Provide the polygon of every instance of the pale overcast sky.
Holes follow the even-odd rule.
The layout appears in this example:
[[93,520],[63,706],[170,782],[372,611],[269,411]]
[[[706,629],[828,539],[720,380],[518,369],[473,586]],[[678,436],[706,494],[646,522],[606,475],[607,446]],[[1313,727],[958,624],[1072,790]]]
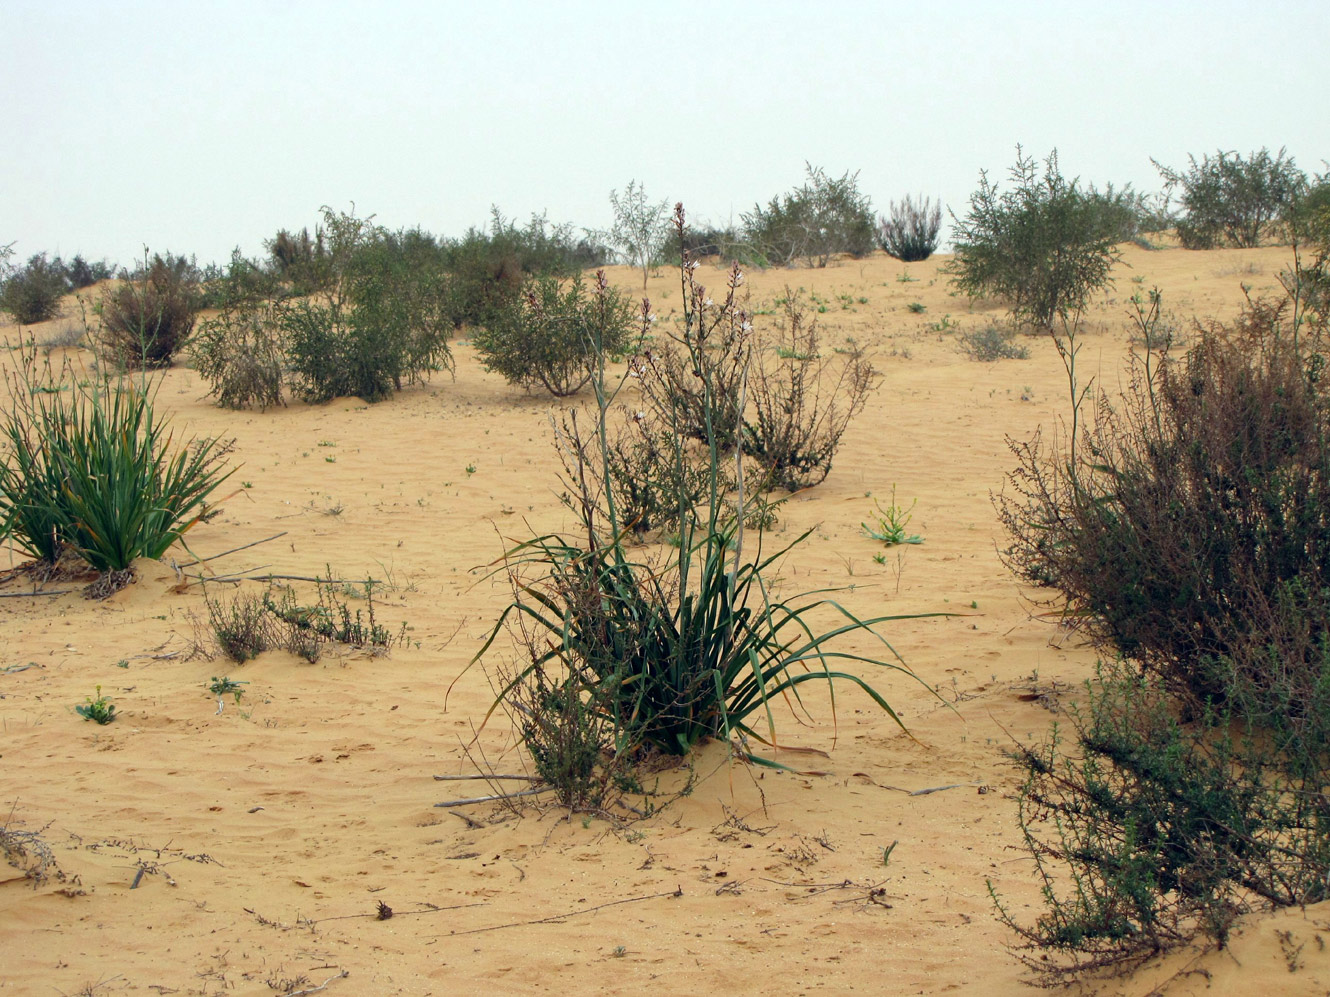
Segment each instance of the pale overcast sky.
[[1056,145],[1065,175],[1159,189],[1149,157],[1183,167],[1188,153],[1286,147],[1306,171],[1322,171],[1330,150],[1326,49],[1330,33],[1330,3],[1323,1],[896,3],[766,0],[760,3],[438,2],[108,2],[0,0],[0,240],[22,258],[41,250],[130,263],[145,246],[223,262],[235,245],[253,256],[279,227],[312,226],[323,203],[449,236],[487,222],[491,203],[522,222],[534,211],[590,228],[609,225],[608,192],[637,178],[654,198],[684,201],[692,216],[724,222],[802,181],[806,159],[836,175],[853,169],[877,208],[910,192],[938,196],[961,215],[982,167],[1004,175],[1018,142],[1041,157]]

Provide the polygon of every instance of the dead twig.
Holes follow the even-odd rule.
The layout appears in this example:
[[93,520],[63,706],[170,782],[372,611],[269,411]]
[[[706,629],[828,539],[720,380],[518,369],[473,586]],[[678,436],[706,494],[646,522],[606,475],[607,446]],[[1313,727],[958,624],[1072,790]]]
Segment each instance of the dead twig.
[[299,997],[325,990],[331,982],[344,978],[349,977],[349,971],[343,969],[340,972],[324,981],[324,983],[318,986],[294,991],[290,991],[283,997]]
[[450,932],[451,936],[459,936],[517,927],[562,921],[569,917],[585,914],[615,906],[667,897],[674,898],[683,896],[682,887],[677,887],[675,891],[670,891],[644,896],[626,898],[543,918],[514,922],[467,930]]
[[200,558],[179,566],[181,568],[188,567],[213,561],[237,552],[252,548],[287,535],[288,531],[283,531],[272,536],[240,546],[231,549],[205,558]]
[[[411,911],[392,911],[389,917],[402,917],[414,915],[430,914],[479,906],[488,906],[487,902],[475,902],[444,907],[427,904],[428,909]],[[382,914],[382,908],[387,906],[381,903],[381,908],[377,912],[333,916],[308,920],[311,925],[333,920],[368,918],[382,920],[389,919]]]
[[434,781],[450,781],[499,780],[516,780],[532,782],[538,782],[540,777],[521,774],[494,774],[481,773],[477,774],[447,775],[433,775]]
[[521,797],[530,796],[552,791],[555,787],[549,786],[540,786],[505,794],[496,794],[478,797],[444,801],[433,805],[438,808],[448,808],[467,805],[508,800]]
[[70,590],[52,590],[28,592],[16,593],[0,593],[0,598],[25,598],[47,596],[56,596],[75,592],[76,590],[68,589]]

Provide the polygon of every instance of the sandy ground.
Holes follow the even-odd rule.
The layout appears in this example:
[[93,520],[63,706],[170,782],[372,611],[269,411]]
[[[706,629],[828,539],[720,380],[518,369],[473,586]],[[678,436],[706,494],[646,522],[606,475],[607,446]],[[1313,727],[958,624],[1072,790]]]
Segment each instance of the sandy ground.
[[[41,835],[61,873],[37,888],[0,863],[0,993],[266,994],[325,989],[328,995],[678,991],[1016,994],[1027,990],[987,891],[990,881],[1019,917],[1034,918],[1040,899],[1015,821],[1016,774],[1002,746],[1042,737],[1094,668],[1094,654],[1034,611],[995,553],[1001,541],[990,497],[1013,464],[1003,438],[1023,438],[1067,411],[1065,375],[1049,343],[1032,339],[1030,360],[976,363],[956,350],[957,333],[998,318],[1002,310],[951,296],[937,260],[907,266],[881,256],[866,261],[750,275],[753,304],[767,307],[788,283],[825,301],[824,335],[868,344],[884,377],[866,413],[850,428],[830,479],[783,506],[777,539],[814,529],[779,569],[784,592],[841,585],[844,605],[860,615],[954,612],[957,616],[887,623],[883,630],[921,680],[864,669],[909,725],[908,737],[862,695],[811,696],[814,723],[781,717],[785,743],[829,754],[786,753],[782,760],[813,775],[754,770],[712,744],[692,759],[693,790],[648,818],[625,824],[532,806],[438,809],[435,802],[485,791],[484,784],[434,781],[433,776],[522,769],[523,756],[501,716],[472,739],[494,695],[485,669],[472,668],[444,698],[508,600],[507,584],[484,571],[511,540],[564,525],[548,428],[551,403],[484,372],[467,343],[456,344],[457,372],[371,407],[355,399],[248,414],[216,409],[194,371],[171,369],[158,396],[182,433],[235,436],[236,492],[189,540],[203,558],[281,533],[281,537],[211,562],[213,571],[380,578],[379,619],[410,624],[411,645],[387,656],[329,655],[315,665],[276,651],[244,666],[190,655],[204,594],[177,581],[185,550],[141,567],[138,583],[100,604],[72,594],[0,600],[0,824]],[[1083,991],[1106,994],[1322,994],[1330,990],[1330,907],[1248,919],[1228,952],[1188,952]],[[1128,343],[1127,297],[1157,282],[1176,317],[1233,315],[1245,284],[1271,287],[1288,251],[1126,251],[1113,293],[1091,313],[1082,364],[1117,385]],[[884,552],[858,526],[894,486],[925,543]],[[99,684],[120,709],[115,723],[97,727],[74,712]],[[662,317],[680,305],[677,278],[665,271],[648,288]],[[240,704],[207,693],[211,677],[246,681]],[[660,772],[661,802],[690,773]],[[34,330],[39,342],[60,330],[60,320]],[[490,674],[514,654],[502,641]],[[616,269],[612,278],[631,289],[636,274]]]

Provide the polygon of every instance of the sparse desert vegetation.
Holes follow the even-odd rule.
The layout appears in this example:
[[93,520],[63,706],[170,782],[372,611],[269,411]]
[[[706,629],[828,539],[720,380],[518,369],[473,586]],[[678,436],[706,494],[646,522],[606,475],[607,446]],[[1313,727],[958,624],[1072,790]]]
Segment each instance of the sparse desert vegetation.
[[[557,969],[578,986],[654,987],[660,952],[683,951],[720,979],[806,965],[808,986],[871,983],[891,992],[974,985],[1016,994],[1025,981],[1171,993],[1194,973],[1232,973],[1225,948],[1301,982],[1321,979],[1327,876],[1327,586],[1326,209],[1323,180],[1268,152],[1204,159],[1164,179],[1186,193],[1175,210],[1128,188],[1065,179],[1056,152],[980,185],[941,247],[938,205],[906,198],[878,225],[856,175],[809,167],[804,185],[757,206],[736,226],[690,225],[680,204],[665,242],[656,203],[634,182],[614,198],[623,226],[607,234],[493,213],[489,227],[446,238],[325,206],[316,226],[277,229],[264,258],[199,267],[191,257],[153,256],[84,297],[88,337],[54,344],[54,325],[79,309],[70,293],[113,268],[4,254],[0,485],[3,757],[8,773],[0,903],[16,986],[55,978],[39,935],[78,939],[64,955],[84,977],[164,990],[266,984],[273,992],[385,992],[441,966],[452,979],[530,989]],[[1252,170],[1279,196],[1235,229],[1209,215]],[[137,945],[117,953],[94,924],[132,926]],[[490,932],[525,954],[496,976]],[[50,306],[25,313],[37,277]]]

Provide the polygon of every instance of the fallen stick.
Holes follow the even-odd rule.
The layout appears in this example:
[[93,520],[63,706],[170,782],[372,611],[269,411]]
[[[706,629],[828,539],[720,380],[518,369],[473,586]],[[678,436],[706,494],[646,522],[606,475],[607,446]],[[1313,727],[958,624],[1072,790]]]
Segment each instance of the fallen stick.
[[956,788],[975,787],[983,786],[983,783],[975,782],[967,783],[951,784],[921,789],[915,790],[909,793],[910,796],[921,796]]
[[461,775],[433,775],[434,781],[449,781],[498,780],[516,780],[534,782],[539,781],[539,777],[535,776],[515,774],[465,774]]
[[44,591],[39,591],[19,593],[0,593],[0,598],[23,598],[45,596],[54,596],[72,593],[77,590],[48,590]]
[[[487,901],[469,903],[442,907],[431,906],[426,910],[404,911],[394,911],[391,917],[402,917],[414,915],[426,915],[468,908],[488,905]],[[363,913],[359,914],[341,915],[314,919],[308,923],[317,924],[332,920],[354,919],[363,918],[386,919],[376,913]]]
[[548,917],[517,922],[513,922],[468,930],[449,932],[453,936],[459,936],[517,927],[562,921],[570,917],[593,912],[610,907],[665,897],[677,898],[683,896],[682,888],[678,887],[675,891],[670,891],[644,896],[627,898]]
[[445,801],[434,804],[435,808],[448,808],[474,804],[499,801],[540,794],[553,790],[553,786],[540,786],[506,794],[497,794],[478,797]]
[[249,571],[260,570],[267,565],[230,574],[211,577],[207,577],[200,575],[187,576],[202,581],[218,582],[247,580],[260,581],[272,581],[276,580],[299,581],[329,584],[380,585],[381,581],[374,579],[332,579],[325,577],[288,575],[284,574],[272,574],[257,576],[248,574]]
[[34,667],[39,668],[43,666],[36,662],[28,662],[30,663],[19,665],[13,665],[0,668],[0,673],[12,674],[26,670]]
[[209,562],[229,555],[244,550],[269,542],[287,535],[288,531],[283,531],[270,537],[237,547],[205,558],[201,558],[180,566],[181,568],[188,567]]
[[325,990],[330,983],[343,978],[349,977],[349,971],[343,970],[337,974],[329,978],[320,986],[294,991],[288,991],[286,997],[299,997]]

